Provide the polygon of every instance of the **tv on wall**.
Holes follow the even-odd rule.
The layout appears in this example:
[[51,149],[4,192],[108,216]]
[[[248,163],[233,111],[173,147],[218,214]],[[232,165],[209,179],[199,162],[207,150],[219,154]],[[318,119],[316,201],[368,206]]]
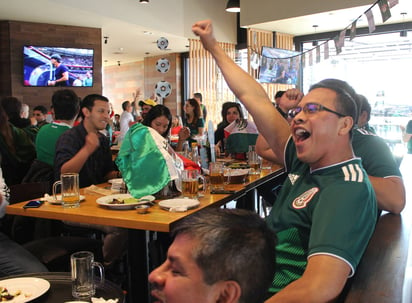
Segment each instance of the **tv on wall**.
[[[56,47],[40,46],[34,46],[28,45],[24,47],[24,58],[23,62],[24,68],[24,86],[40,87],[51,86],[93,86],[93,49]],[[62,74],[68,75],[67,81],[62,81],[56,82],[56,80],[61,79]]]
[[273,83],[290,84],[295,85],[297,84],[300,66],[301,57],[299,52],[289,50],[274,48],[263,46],[262,48],[260,65],[259,74],[259,82],[264,83]]

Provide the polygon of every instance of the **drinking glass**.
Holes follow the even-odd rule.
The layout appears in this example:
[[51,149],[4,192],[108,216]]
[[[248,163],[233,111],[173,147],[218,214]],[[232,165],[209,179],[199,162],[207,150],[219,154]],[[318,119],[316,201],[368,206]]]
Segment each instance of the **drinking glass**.
[[249,146],[249,150],[247,156],[248,160],[248,164],[250,168],[250,174],[260,174],[260,158],[256,152],[254,148],[254,146]]
[[224,190],[224,164],[221,162],[211,162],[209,165],[209,174],[210,190],[211,192],[215,191]]
[[[194,169],[190,169],[186,170],[182,170],[182,193],[183,197],[187,197],[190,198],[195,199],[199,197],[204,194],[206,188],[206,184],[205,179],[200,173],[198,170]],[[199,179],[202,180],[203,184],[203,190],[199,192]]]
[[53,194],[55,201],[58,201],[56,194],[56,189],[59,184],[61,187],[61,196],[62,204],[64,208],[75,208],[80,206],[80,196],[79,181],[79,177],[78,173],[62,173],[59,181],[54,182],[53,187]]
[[72,296],[78,299],[83,298],[89,298],[95,295],[95,287],[94,270],[95,266],[99,270],[100,282],[98,283],[104,284],[104,269],[103,265],[98,262],[95,262],[93,253],[88,251],[80,251],[72,254],[70,259],[71,263]]

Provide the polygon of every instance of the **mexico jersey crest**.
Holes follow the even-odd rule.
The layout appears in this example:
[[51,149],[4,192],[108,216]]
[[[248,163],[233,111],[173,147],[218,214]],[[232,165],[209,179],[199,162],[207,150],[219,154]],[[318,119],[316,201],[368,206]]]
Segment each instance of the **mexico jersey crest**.
[[305,207],[311,200],[314,196],[319,190],[319,188],[317,187],[315,187],[308,190],[295,199],[294,200],[292,203],[293,208],[297,209],[301,209]]

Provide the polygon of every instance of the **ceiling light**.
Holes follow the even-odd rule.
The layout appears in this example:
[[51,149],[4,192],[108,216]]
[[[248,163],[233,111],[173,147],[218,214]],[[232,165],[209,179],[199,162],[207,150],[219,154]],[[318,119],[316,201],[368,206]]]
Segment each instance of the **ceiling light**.
[[240,12],[240,5],[239,0],[228,0],[227,6],[226,7],[226,11],[229,12]]
[[144,3],[145,4],[149,3],[149,0],[140,0],[140,3]]

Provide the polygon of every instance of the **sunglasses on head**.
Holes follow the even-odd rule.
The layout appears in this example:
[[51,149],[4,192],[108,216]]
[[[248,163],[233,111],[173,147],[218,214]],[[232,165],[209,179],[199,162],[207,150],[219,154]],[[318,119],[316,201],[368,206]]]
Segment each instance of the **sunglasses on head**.
[[340,113],[330,109],[329,108],[317,103],[307,103],[303,106],[298,106],[289,110],[288,115],[291,118],[293,118],[302,111],[307,114],[318,113],[316,112],[323,111],[327,111],[335,114],[340,117],[345,117],[346,115]]

